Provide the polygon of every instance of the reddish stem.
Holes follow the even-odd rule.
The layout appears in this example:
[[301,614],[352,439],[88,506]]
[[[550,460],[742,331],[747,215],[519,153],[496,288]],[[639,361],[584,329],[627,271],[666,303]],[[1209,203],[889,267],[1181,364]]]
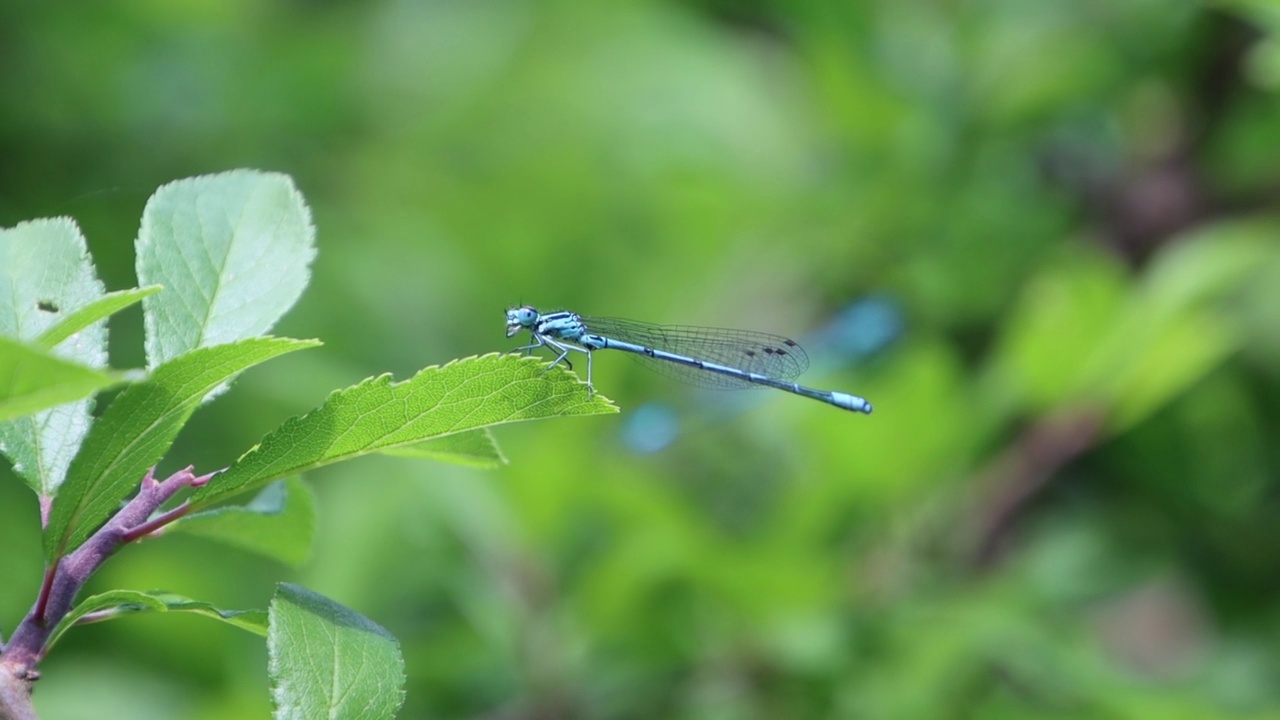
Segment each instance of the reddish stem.
[[129,543],[151,534],[189,513],[192,507],[189,503],[185,502],[180,505],[137,526],[123,533],[121,537],[121,543]]
[[50,594],[53,584],[58,566],[58,562],[55,560],[54,564],[46,569],[33,614],[37,623],[43,623],[48,604]]

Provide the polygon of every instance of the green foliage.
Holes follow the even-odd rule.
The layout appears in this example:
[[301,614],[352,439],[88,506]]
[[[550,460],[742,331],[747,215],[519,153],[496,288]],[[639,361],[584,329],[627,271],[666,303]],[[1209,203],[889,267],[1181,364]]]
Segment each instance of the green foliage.
[[315,520],[314,501],[310,489],[298,477],[269,484],[246,505],[230,505],[189,515],[171,524],[170,529],[218,541],[272,558],[289,565],[300,566],[306,561],[312,546]]
[[140,478],[163,457],[177,434],[206,395],[244,370],[279,355],[319,345],[318,341],[305,341],[282,338],[258,338],[194,350],[157,368],[146,381],[131,385],[110,404],[100,420],[94,424],[57,495],[44,536],[45,558],[50,561],[77,547],[137,488]]
[[[193,416],[160,467],[223,468],[288,418],[320,405],[334,388],[369,388],[457,358],[504,350],[500,310],[517,303],[653,321],[742,327],[797,337],[815,362],[805,384],[857,393],[876,403],[876,415],[857,419],[776,393],[713,394],[678,386],[605,352],[594,358],[594,384],[625,409],[611,419],[461,432],[375,451],[492,466],[492,471],[374,456],[304,474],[315,498],[314,548],[298,569],[172,533],[103,567],[99,587],[169,587],[223,607],[265,607],[282,572],[375,620],[400,640],[407,675],[402,716],[627,718],[1272,717],[1280,710],[1280,550],[1275,429],[1280,426],[1280,279],[1276,189],[1280,187],[1280,19],[1271,0],[969,3],[603,2],[566,2],[229,5],[17,4],[5,16],[15,40],[2,46],[0,226],[37,216],[75,215],[107,288],[164,284],[146,303],[187,301],[214,326],[249,321],[231,306],[232,273],[153,278],[128,243],[155,180],[241,165],[288,171],[311,202],[319,245],[306,294],[272,334],[324,338],[325,348],[259,365]],[[260,647],[215,624],[154,619],[75,635],[52,655],[37,701],[62,678],[99,685],[64,717],[91,716],[144,692],[168,715],[229,719],[270,713]],[[149,238],[183,227],[198,248],[254,274],[244,242],[268,237],[296,249],[303,226],[288,184],[256,172],[209,179],[228,195],[193,203],[187,180],[148,205]],[[278,560],[304,546],[288,492],[282,515],[233,505],[210,507],[219,540]],[[111,319],[113,365],[159,367],[141,348],[194,348],[198,318],[165,340],[138,307]],[[49,499],[81,443],[30,441],[19,472]],[[33,499],[20,493],[0,498],[0,535],[13,548],[37,543]],[[231,480],[247,480],[271,446],[290,465],[283,427],[241,461]],[[292,229],[288,239],[233,223],[235,207]],[[34,288],[21,301],[45,325],[14,336],[29,347],[61,318],[41,316]],[[6,617],[22,618],[29,594],[0,593]],[[100,288],[59,309],[72,314],[102,295]],[[181,272],[157,254],[153,270]]]
[[[28,346],[8,338],[0,337],[0,423],[80,399],[120,382],[120,377],[116,374],[96,370],[63,360],[37,348]],[[15,464],[23,462],[19,459],[25,455],[34,455],[37,451],[34,444],[23,446],[23,440],[36,434],[17,432],[16,423],[6,423],[1,448],[15,458]],[[26,469],[27,465],[21,465],[20,470]]]
[[[408,381],[394,383],[388,374],[336,392],[317,411],[289,420],[193,496],[192,505],[200,508],[281,478],[335,462],[403,447],[418,447],[425,441],[511,422],[552,417],[616,412],[616,408],[601,396],[587,397],[584,384],[563,369],[548,373],[544,362],[536,358],[491,354],[424,369]],[[440,452],[436,457],[484,457],[471,439]]]
[[403,703],[404,663],[396,640],[384,629],[363,616],[328,599],[297,586],[285,583],[280,585],[270,607],[268,632],[269,670],[272,680],[272,697],[277,718],[355,717],[371,720],[394,717]]
[[486,469],[495,468],[507,463],[488,428],[441,436],[419,443],[388,448],[381,452],[390,455],[438,460]]
[[71,336],[108,317],[162,290],[162,286],[154,285],[148,287],[107,293],[96,300],[72,313],[65,315],[58,323],[41,334],[37,340],[39,346],[46,349],[52,349]]
[[[94,544],[92,553],[67,557],[121,508],[143,481],[136,503],[161,484],[148,478],[193,412],[249,367],[320,342],[260,336],[292,306],[308,280],[314,237],[306,205],[286,176],[241,171],[177,182],[160,189],[147,206],[138,243],[139,277],[168,284],[103,294],[75,226],[65,221],[27,223],[0,236],[0,258],[7,258],[0,318],[14,339],[0,335],[0,445],[34,489],[53,500],[44,534],[45,565],[58,571],[43,592],[64,593],[70,571],[77,589],[115,547]],[[480,467],[494,467],[505,461],[487,428],[518,420],[616,412],[615,407],[562,369],[551,374],[539,359],[491,354],[427,368],[401,384],[384,375],[332,394],[321,408],[287,422],[190,498],[181,509],[156,520],[144,533],[177,516],[267,485],[252,502],[185,515],[172,528],[298,565],[308,557],[314,526],[313,496],[296,476],[302,471],[371,453],[392,452]],[[403,702],[404,666],[396,640],[362,616],[299,587],[282,584],[267,619],[263,613],[222,610],[209,603],[167,593],[116,590],[89,597],[62,616],[42,646],[22,649],[30,657],[42,656],[73,625],[141,611],[197,613],[268,636],[276,717],[344,716],[392,717]],[[120,392],[83,436],[74,424],[51,425],[48,420],[74,400],[75,419],[88,422],[84,398],[114,383],[122,375],[85,366],[70,360],[104,361],[103,320],[141,300],[152,371]],[[54,439],[77,450],[65,475],[33,473],[42,445]]]
[[1251,285],[1270,282],[1280,265],[1272,244],[1280,228],[1270,223],[1244,222],[1211,227],[1181,240],[1153,263],[1140,283],[1131,283],[1115,262],[1096,253],[1079,253],[1052,265],[1028,282],[1025,297],[1006,325],[1006,333],[993,369],[1003,385],[995,392],[1019,397],[1016,407],[1041,412],[1075,404],[1107,409],[1113,433],[1128,429],[1186,392],[1241,348],[1243,340],[1226,310]]
[[[0,229],[0,335],[41,345],[41,336],[51,332],[50,340],[62,333],[64,318],[76,316],[102,299],[105,288],[97,278],[79,228],[70,219],[60,218],[21,223],[12,229]],[[30,415],[0,422],[0,451],[9,458],[18,474],[39,494],[49,498],[57,488],[89,427],[90,402],[86,398],[93,390],[108,386],[105,375],[89,372],[106,367],[106,329],[100,319],[54,344],[52,351],[58,358],[89,370],[77,370],[64,364],[40,363],[69,380],[68,374],[80,375],[80,387],[69,387],[55,399],[68,403]],[[16,371],[16,356],[11,355],[5,363],[11,373]],[[38,376],[23,379],[23,383],[42,382]]]

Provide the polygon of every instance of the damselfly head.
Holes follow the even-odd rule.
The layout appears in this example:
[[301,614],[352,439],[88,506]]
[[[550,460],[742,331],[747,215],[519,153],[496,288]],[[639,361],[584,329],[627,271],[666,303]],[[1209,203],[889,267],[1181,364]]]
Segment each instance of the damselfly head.
[[507,326],[506,337],[510,338],[523,329],[531,329],[538,319],[539,314],[535,309],[529,306],[524,306],[506,310],[506,320]]

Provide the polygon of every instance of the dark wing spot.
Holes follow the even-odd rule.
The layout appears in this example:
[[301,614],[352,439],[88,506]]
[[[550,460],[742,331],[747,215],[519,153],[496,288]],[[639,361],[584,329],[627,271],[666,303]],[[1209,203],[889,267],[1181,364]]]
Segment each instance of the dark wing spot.
[[749,357],[754,357],[756,356],[756,352],[752,350],[745,350],[745,355]]
[[59,312],[60,309],[57,304],[49,300],[39,300],[37,303],[37,308],[42,311],[52,313]]
[[794,341],[789,339],[785,339],[783,343],[789,347],[796,347],[797,343]]
[[779,355],[788,355],[787,351],[781,349],[777,349],[775,352]]
[[766,354],[773,354],[777,352],[774,348],[768,347],[764,347],[763,350]]

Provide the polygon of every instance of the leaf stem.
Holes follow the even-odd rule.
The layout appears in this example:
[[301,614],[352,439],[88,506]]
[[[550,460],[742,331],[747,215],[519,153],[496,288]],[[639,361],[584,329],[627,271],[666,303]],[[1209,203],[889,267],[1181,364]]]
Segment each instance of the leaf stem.
[[50,593],[56,573],[57,564],[56,562],[46,569],[33,613],[38,622],[43,622],[47,607]]
[[172,522],[189,513],[192,508],[189,502],[184,502],[178,506],[164,513],[144,522],[122,534],[121,543],[130,543],[155,532]]

